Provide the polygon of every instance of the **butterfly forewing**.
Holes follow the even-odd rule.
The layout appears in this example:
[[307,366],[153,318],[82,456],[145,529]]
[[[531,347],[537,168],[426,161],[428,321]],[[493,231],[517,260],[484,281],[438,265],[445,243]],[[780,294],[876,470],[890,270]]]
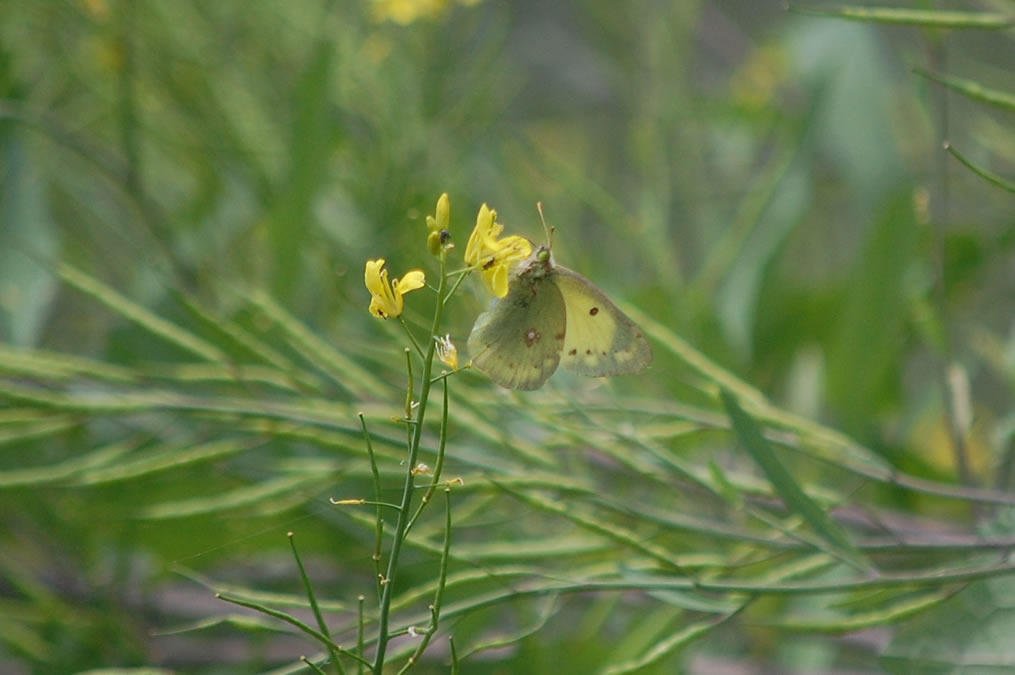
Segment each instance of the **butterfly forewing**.
[[591,282],[572,270],[557,265],[553,269],[553,279],[560,291],[565,304],[567,329],[561,359],[562,365],[572,371],[585,376],[597,377],[637,373],[652,361],[651,346],[641,330],[599,289]]
[[511,279],[507,296],[494,302],[490,309],[479,316],[469,337],[468,346],[474,365],[501,386],[512,389],[532,390],[540,387],[557,369],[565,339],[566,316],[563,296],[548,275],[529,274],[530,269],[523,261],[521,271]]

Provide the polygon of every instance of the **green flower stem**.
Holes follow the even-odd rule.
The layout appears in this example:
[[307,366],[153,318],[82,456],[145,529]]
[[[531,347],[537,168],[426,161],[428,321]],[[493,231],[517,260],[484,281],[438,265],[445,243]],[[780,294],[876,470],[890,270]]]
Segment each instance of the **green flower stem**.
[[[364,630],[365,626],[364,617],[364,605],[365,597],[361,594],[358,598],[357,642],[357,653],[360,657],[364,657]],[[364,675],[364,662],[357,662],[357,675]]]
[[239,599],[217,592],[215,597],[226,602],[251,609],[273,617],[289,624],[316,640],[330,650],[334,650],[341,654],[358,661],[365,661],[353,652],[345,649],[334,643],[330,638],[290,615],[268,607],[264,605]]
[[[370,463],[372,473],[375,499],[378,503],[376,509],[375,532],[375,545],[372,557],[375,567],[375,577],[377,584],[378,603],[380,603],[382,595],[382,589],[380,584],[381,574],[382,546],[384,521],[381,508],[379,504],[381,493],[381,483],[379,471],[372,445],[363,414],[358,414],[361,423]],[[360,649],[361,657],[364,652]]]
[[[373,672],[378,675],[383,672],[388,636],[391,600],[393,595],[400,554],[410,516],[410,510],[414,484],[414,477],[412,470],[416,465],[423,428],[422,421],[425,417],[431,384],[432,369],[436,347],[436,341],[430,339],[423,362],[423,373],[421,379],[421,391],[415,417],[415,423],[411,425],[404,489],[393,538],[382,594],[379,612],[377,649],[373,666]],[[444,295],[446,287],[446,251],[442,251],[440,260],[441,266],[437,300],[435,307],[431,335],[438,335],[444,306]]]
[[438,452],[432,482],[424,494],[416,511],[406,527],[406,535],[410,531],[426,506],[432,498],[433,494],[439,483],[444,463],[448,424],[448,384],[446,378],[438,378],[443,380],[443,405]]
[[[405,349],[406,364],[407,372],[407,389],[405,402],[404,415],[405,420],[411,425],[413,421],[413,417],[412,406],[414,399],[415,392],[414,387],[414,375],[411,355],[409,350]],[[407,443],[411,442],[413,436],[413,432],[411,426],[406,428],[407,434]]]
[[311,661],[305,656],[301,656],[300,660],[315,673],[322,675],[326,675],[325,671],[324,671]]
[[445,488],[446,514],[445,532],[440,569],[440,576],[433,602],[430,607],[431,613],[431,621],[424,633],[422,639],[414,652],[397,675],[404,675],[416,664],[431,641],[438,628],[442,600],[447,578],[448,563],[450,556],[451,526],[451,515],[450,488]]
[[346,675],[340,661],[338,651],[330,644],[332,637],[328,629],[321,612],[311,585],[310,580],[306,573],[305,568],[300,557],[294,541],[294,535],[291,531],[288,536],[289,541],[294,557],[296,560],[301,578],[308,596],[311,607],[321,633],[327,637],[329,641],[327,647],[335,670],[338,675]]
[[460,274],[456,280],[454,284],[450,290],[444,298],[444,302],[451,298],[460,286],[468,276],[468,272],[472,272],[471,268],[463,271],[465,273]]
[[402,315],[398,315],[398,319],[402,325],[405,332],[420,358],[425,358],[422,348],[416,339]]

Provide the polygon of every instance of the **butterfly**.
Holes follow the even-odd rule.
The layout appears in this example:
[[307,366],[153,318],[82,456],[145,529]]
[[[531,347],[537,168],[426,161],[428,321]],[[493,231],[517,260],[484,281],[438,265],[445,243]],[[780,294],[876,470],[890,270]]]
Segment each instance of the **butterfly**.
[[642,331],[593,283],[576,272],[554,263],[549,246],[543,244],[512,268],[507,296],[493,301],[492,307],[477,318],[468,340],[473,365],[501,386],[509,389],[532,390],[541,387],[560,365],[578,374],[595,377],[637,373],[648,366],[652,359],[651,346]]

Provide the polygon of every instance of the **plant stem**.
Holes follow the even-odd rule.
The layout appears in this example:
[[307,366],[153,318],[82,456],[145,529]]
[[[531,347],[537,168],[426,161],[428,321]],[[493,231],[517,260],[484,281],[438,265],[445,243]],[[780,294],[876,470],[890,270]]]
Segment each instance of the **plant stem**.
[[[406,468],[405,482],[384,583],[379,612],[377,649],[372,670],[376,675],[380,675],[383,671],[387,645],[390,608],[402,545],[411,514],[410,510],[414,484],[414,477],[412,470],[416,465],[431,382],[432,366],[437,342],[430,338],[424,359],[419,402],[411,431]],[[446,251],[441,252],[441,270],[437,301],[435,305],[431,336],[438,334],[443,310],[443,303],[446,284]]]

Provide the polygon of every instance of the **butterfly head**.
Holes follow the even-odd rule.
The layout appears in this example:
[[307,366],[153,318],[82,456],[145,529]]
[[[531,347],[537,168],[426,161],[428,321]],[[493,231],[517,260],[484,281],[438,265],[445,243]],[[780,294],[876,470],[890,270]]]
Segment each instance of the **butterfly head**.
[[544,244],[539,245],[526,262],[524,272],[525,276],[533,279],[545,277],[549,274],[553,267],[553,261],[549,245]]

